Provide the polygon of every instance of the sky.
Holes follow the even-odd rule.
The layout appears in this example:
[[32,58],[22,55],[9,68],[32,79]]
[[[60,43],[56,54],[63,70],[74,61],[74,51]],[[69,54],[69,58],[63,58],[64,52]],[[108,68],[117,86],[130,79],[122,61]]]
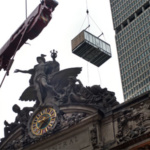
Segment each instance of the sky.
[[[114,91],[118,102],[122,103],[124,101],[123,98],[121,82],[115,41],[115,33],[113,29],[112,19],[110,5],[109,0],[62,0],[64,1],[56,0],[60,3],[56,8],[53,13],[52,18],[48,25],[41,33],[38,37],[32,40],[27,41],[28,44],[23,45],[16,55],[15,60],[12,67],[10,71],[10,75],[6,77],[5,81],[0,89],[0,138],[4,137],[4,120],[7,120],[9,123],[14,122],[16,115],[12,110],[12,106],[15,104],[19,105],[21,109],[28,106],[33,106],[34,102],[27,102],[19,101],[19,98],[24,90],[29,86],[29,82],[30,75],[28,74],[14,73],[14,70],[17,69],[27,70],[33,68],[37,64],[36,57],[42,54],[46,54],[46,61],[52,60],[50,56],[50,51],[54,49],[58,51],[58,56],[56,60],[60,63],[60,71],[67,68],[78,67],[82,67],[82,71],[77,78],[80,79],[84,86],[100,85],[102,88],[106,88],[110,91]],[[112,56],[106,63],[99,67],[94,66],[94,65],[87,62],[81,58],[72,53],[71,40],[83,30],[88,26],[88,22],[91,25],[88,31],[98,37],[103,31],[104,36],[99,37],[111,45],[111,50]],[[0,2],[0,48],[4,45],[11,36],[25,20],[25,0],[6,0]],[[27,14],[30,15],[35,8],[40,4],[40,0],[27,0]],[[2,69],[0,72],[0,81],[2,81],[5,72]],[[88,7],[89,13],[89,22],[86,12]]]

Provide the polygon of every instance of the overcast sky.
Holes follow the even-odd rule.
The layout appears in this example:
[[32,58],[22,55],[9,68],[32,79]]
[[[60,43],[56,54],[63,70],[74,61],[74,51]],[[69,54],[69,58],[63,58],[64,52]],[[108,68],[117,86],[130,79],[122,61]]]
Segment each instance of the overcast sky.
[[[38,37],[33,40],[26,41],[31,45],[23,45],[17,53],[14,63],[10,71],[10,75],[6,77],[6,78],[0,90],[0,138],[3,137],[4,120],[6,120],[10,123],[14,121],[16,114],[12,110],[12,105],[17,104],[22,108],[26,106],[33,106],[33,102],[23,102],[18,100],[23,91],[28,87],[30,75],[18,73],[14,73],[14,69],[20,69],[25,70],[33,68],[33,66],[37,63],[35,58],[41,54],[47,54],[46,61],[52,60],[50,56],[50,50],[54,49],[58,51],[58,55],[57,60],[60,64],[60,69],[75,67],[82,67],[82,72],[77,78],[81,80],[84,86],[100,85],[102,88],[106,88],[110,91],[115,92],[118,102],[123,103],[123,97],[120,76],[119,68],[116,49],[115,40],[115,34],[113,28],[112,19],[109,0],[66,0],[60,1],[58,0],[59,4],[53,13],[53,17],[46,28],[42,32]],[[99,36],[103,31],[104,36],[100,37],[111,45],[112,57],[104,64],[99,68],[89,63],[77,56],[72,53],[71,40],[84,29],[88,26],[88,21],[86,11],[88,5],[90,20],[89,19],[90,26],[89,31],[96,36]],[[15,32],[25,19],[25,0],[4,0],[0,2],[0,48],[2,47],[14,32]],[[40,2],[40,0],[28,0],[28,16],[35,9]],[[5,71],[0,71],[0,82],[4,75]]]

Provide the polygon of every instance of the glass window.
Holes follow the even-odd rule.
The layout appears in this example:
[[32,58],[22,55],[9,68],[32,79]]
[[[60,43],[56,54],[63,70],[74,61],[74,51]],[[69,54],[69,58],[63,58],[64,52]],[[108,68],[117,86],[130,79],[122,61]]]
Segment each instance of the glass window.
[[97,47],[100,47],[99,43],[99,39],[96,39],[95,43]]

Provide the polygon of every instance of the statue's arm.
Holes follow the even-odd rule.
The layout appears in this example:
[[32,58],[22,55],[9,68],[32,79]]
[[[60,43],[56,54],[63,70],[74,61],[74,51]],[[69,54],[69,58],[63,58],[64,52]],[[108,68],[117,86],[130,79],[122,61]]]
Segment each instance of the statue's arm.
[[27,73],[32,74],[34,73],[34,69],[25,70],[21,70],[17,69],[13,72],[17,73],[19,72],[23,73]]

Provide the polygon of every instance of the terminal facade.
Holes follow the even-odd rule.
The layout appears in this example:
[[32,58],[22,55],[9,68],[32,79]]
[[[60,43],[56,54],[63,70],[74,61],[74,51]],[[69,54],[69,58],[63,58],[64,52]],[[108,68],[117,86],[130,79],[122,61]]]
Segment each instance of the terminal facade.
[[25,101],[35,101],[35,104],[31,107],[25,107],[22,109],[16,104],[12,105],[13,112],[17,114],[15,121],[11,123],[4,121],[5,126],[4,129],[4,136],[1,140],[0,145],[0,149],[5,150],[79,150],[145,150],[150,149],[150,95],[148,92],[121,104],[116,100],[115,93],[107,90],[107,88],[101,88],[100,85],[96,85],[84,87],[81,81],[77,78],[78,74],[82,73],[82,68],[78,67],[74,68],[69,68],[62,70],[59,69],[59,64],[56,60],[57,55],[56,51],[52,51],[51,54],[53,60],[45,62],[45,55],[37,56],[38,65],[36,65],[31,69],[25,71],[17,69],[15,72],[27,73],[31,73],[31,77],[29,81],[30,85],[23,92],[20,97],[20,100]]

